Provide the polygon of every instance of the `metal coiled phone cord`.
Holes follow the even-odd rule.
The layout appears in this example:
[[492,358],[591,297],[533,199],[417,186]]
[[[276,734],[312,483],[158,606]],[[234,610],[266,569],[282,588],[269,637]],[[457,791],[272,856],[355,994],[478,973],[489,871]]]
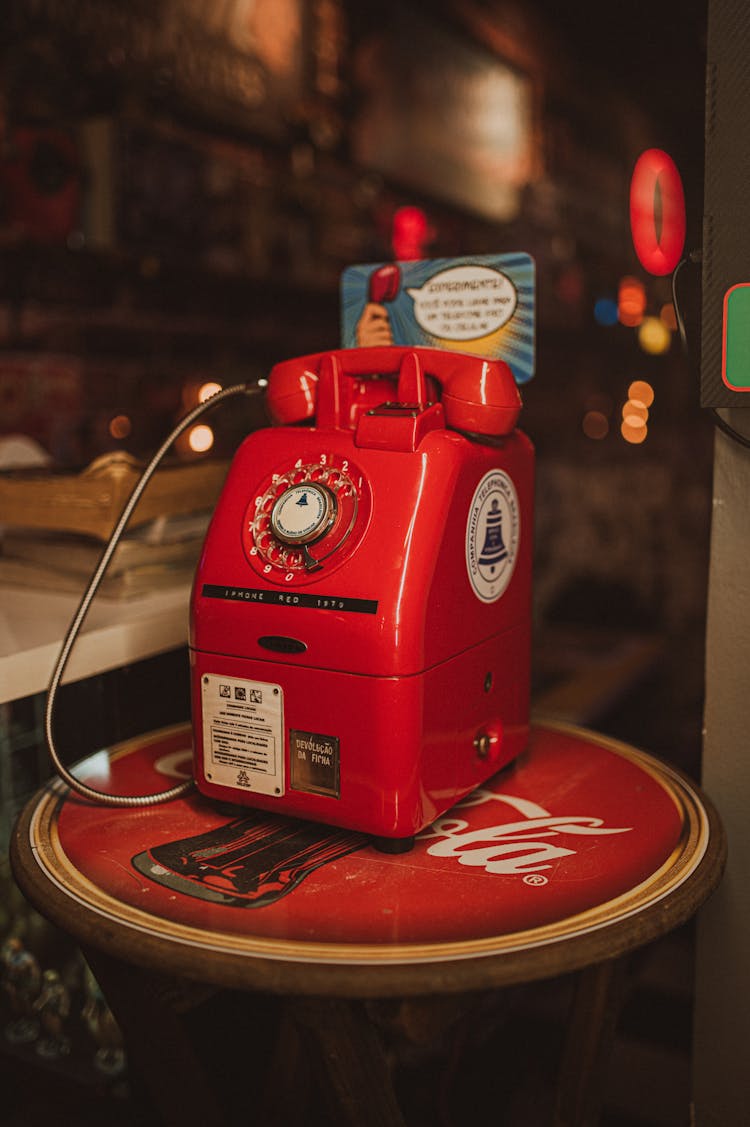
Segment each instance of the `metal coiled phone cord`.
[[81,796],[106,805],[135,807],[153,805],[183,796],[194,787],[193,780],[186,780],[167,790],[142,796],[123,796],[107,794],[88,786],[73,776],[61,762],[55,743],[53,732],[54,708],[58,689],[75,642],[116,548],[137,504],[155,471],[174,441],[204,413],[226,399],[240,394],[253,395],[261,392],[266,383],[233,385],[216,393],[189,412],[171,432],[149,462],[135,486],[118,520],[69,626],[48,685],[45,715],[45,735],[48,752],[57,773],[70,788]]

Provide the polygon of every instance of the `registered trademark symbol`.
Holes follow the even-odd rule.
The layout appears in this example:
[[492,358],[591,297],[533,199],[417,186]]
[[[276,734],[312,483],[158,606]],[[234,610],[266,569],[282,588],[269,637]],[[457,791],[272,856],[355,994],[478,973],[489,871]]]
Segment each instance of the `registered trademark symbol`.
[[528,874],[523,877],[523,881],[528,885],[535,887],[540,887],[546,885],[548,882],[548,878],[541,874]]

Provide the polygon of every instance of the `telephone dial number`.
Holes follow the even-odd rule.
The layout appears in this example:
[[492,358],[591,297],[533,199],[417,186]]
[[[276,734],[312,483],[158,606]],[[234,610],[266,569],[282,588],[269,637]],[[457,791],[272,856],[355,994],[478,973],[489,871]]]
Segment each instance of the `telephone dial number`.
[[272,475],[248,506],[243,529],[243,546],[250,562],[255,569],[272,581],[294,585],[315,577],[326,568],[343,561],[357,543],[366,522],[368,503],[362,475],[346,460],[322,453],[318,461],[304,463],[300,460],[290,469]]

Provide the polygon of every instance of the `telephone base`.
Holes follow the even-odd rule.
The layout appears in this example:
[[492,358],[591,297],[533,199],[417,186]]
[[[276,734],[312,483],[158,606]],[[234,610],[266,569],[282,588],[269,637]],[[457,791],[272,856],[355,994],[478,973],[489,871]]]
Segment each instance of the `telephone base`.
[[408,852],[413,848],[415,840],[415,836],[411,835],[405,837],[391,838],[380,836],[373,836],[372,841],[373,847],[380,852],[390,854],[400,854]]

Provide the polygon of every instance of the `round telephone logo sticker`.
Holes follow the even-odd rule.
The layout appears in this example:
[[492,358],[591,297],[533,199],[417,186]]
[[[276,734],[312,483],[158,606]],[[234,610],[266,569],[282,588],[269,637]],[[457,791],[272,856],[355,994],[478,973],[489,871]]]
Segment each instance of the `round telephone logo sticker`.
[[488,603],[496,601],[505,591],[510,581],[517,557],[520,531],[520,514],[517,494],[511,478],[502,470],[493,470],[484,475],[476,488],[469,510],[466,532],[466,563],[468,576],[475,594],[482,601]]

